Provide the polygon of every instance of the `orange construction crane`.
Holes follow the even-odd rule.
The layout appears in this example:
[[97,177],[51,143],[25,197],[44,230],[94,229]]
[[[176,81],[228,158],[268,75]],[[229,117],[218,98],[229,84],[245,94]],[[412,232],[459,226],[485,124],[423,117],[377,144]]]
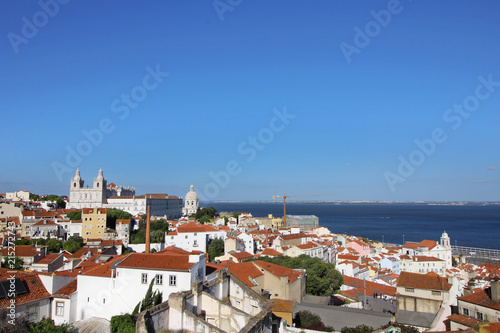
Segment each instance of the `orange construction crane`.
[[273,199],[275,199],[281,197],[283,198],[283,208],[284,212],[283,217],[284,226],[286,229],[286,198],[291,197],[296,197],[315,196],[322,196],[335,195],[333,194],[317,194],[299,195],[288,195],[284,194],[282,195],[273,195]]

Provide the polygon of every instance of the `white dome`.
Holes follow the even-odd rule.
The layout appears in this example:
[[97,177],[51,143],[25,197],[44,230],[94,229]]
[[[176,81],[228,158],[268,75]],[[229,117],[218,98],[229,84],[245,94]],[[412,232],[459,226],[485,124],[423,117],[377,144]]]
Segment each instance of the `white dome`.
[[186,202],[188,200],[199,200],[199,198],[197,194],[194,190],[194,186],[192,184],[190,187],[190,191],[186,194],[185,198]]

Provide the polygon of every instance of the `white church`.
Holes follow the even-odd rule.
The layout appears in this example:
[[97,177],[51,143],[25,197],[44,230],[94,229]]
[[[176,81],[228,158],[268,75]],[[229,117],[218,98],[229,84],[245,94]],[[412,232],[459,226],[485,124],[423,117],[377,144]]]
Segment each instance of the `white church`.
[[85,188],[84,180],[80,175],[80,170],[77,168],[75,176],[71,179],[69,200],[68,209],[97,208],[119,209],[134,215],[146,214],[147,205],[151,205],[151,216],[177,219],[183,216],[190,215],[196,212],[199,206],[199,199],[192,185],[185,199],[185,204],[183,207],[183,199],[176,196],[170,196],[166,194],[148,194],[137,196],[135,194],[135,188],[131,187],[118,186],[113,183],[108,185],[101,168],[98,173],[97,179],[95,177],[92,188],[87,185]]

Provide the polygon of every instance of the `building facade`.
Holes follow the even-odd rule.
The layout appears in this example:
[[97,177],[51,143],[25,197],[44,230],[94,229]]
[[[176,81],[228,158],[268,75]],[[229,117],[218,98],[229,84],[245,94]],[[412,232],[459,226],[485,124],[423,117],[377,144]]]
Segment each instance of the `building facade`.
[[185,216],[189,216],[196,213],[199,207],[199,198],[197,194],[194,190],[194,186],[192,184],[189,191],[186,195],[184,201],[184,206],[182,210],[182,215]]
[[130,187],[118,186],[113,183],[107,185],[107,180],[104,178],[102,169],[100,169],[98,175],[95,179],[92,187],[84,187],[84,180],[80,175],[80,170],[77,168],[75,176],[72,178],[70,186],[70,201],[68,205],[68,209],[100,208],[117,209],[125,211],[133,215],[139,215],[146,214],[147,206],[151,205],[151,215],[167,218],[177,218],[181,217],[183,207],[183,203],[182,199],[176,196],[170,196],[166,194],[149,194],[138,196],[135,195],[135,189]]

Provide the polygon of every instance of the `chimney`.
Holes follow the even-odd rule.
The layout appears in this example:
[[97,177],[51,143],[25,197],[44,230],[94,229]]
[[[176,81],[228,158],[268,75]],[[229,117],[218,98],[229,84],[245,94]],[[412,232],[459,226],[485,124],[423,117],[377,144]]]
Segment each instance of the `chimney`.
[[147,212],[146,231],[146,244],[145,253],[150,253],[150,205],[147,205]]
[[495,278],[491,283],[491,298],[493,302],[500,302],[500,280],[497,278]]

